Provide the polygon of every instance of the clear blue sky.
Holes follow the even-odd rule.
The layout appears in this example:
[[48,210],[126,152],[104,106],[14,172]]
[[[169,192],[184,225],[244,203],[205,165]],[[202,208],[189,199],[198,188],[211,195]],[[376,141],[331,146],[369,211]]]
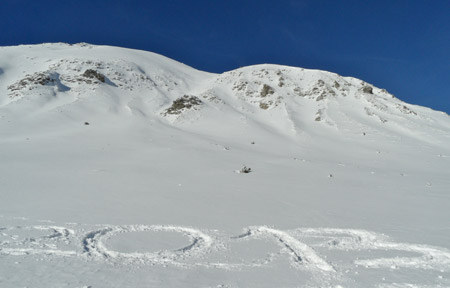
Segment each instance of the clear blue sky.
[[345,76],[357,77],[389,91],[402,100],[450,113],[450,0],[409,1],[383,0],[366,1],[336,0],[285,1],[281,0],[237,1],[233,0],[215,1],[164,0],[160,1],[73,0],[1,0],[0,5],[1,28],[0,46],[48,42],[56,42],[104,44],[146,50],[159,53],[199,69],[211,72],[222,72],[244,66],[263,63],[273,63],[332,71]]

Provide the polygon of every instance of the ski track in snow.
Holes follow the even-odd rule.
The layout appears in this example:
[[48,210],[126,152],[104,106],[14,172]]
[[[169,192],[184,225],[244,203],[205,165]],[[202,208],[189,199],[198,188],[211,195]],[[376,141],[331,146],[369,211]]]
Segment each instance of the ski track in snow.
[[[15,257],[39,257],[45,255],[49,260],[53,257],[77,257],[86,261],[96,261],[118,265],[138,265],[142,267],[159,265],[163,267],[171,266],[184,269],[209,268],[228,270],[258,269],[265,266],[270,269],[272,261],[287,255],[292,267],[311,274],[314,279],[344,279],[349,277],[343,272],[351,266],[354,271],[363,269],[402,269],[417,273],[418,271],[431,270],[442,273],[450,273],[450,253],[447,249],[425,245],[392,242],[386,235],[364,230],[324,228],[302,228],[284,231],[266,226],[252,226],[244,229],[245,233],[235,236],[227,236],[216,230],[203,230],[187,227],[164,225],[98,225],[92,226],[70,223],[65,227],[52,225],[8,226],[0,227],[0,255]],[[108,241],[117,235],[125,235],[134,232],[174,232],[186,237],[190,241],[184,246],[169,250],[150,252],[122,252],[116,251],[108,245]],[[280,248],[280,252],[265,259],[255,259],[245,262],[231,263],[226,261],[218,262],[209,261],[208,256],[218,251],[229,252],[224,244],[241,243],[252,245],[249,240],[269,240]],[[341,268],[339,263],[328,262],[326,254],[334,250],[345,252],[354,257],[351,263],[345,263]],[[360,251],[377,250],[393,257],[367,259],[360,259],[356,256]],[[376,287],[441,287],[439,286],[425,286],[420,283],[382,283]],[[403,252],[413,253],[411,257],[398,257],[394,255]]]

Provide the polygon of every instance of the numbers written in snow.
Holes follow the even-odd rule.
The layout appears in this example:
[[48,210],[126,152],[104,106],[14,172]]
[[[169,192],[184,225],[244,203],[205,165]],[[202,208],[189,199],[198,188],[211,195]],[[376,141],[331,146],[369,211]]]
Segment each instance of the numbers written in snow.
[[[161,225],[99,225],[86,229],[86,225],[74,224],[67,224],[66,227],[49,225],[0,227],[0,254],[14,256],[33,257],[33,255],[52,257],[81,257],[89,261],[103,261],[123,265],[131,264],[148,265],[172,265],[186,268],[205,267],[221,269],[243,269],[250,267],[269,266],[275,259],[286,257],[295,269],[316,273],[336,275],[352,266],[356,268],[373,269],[383,268],[394,269],[418,269],[450,272],[450,250],[432,246],[393,242],[387,236],[364,230],[324,228],[302,228],[285,231],[263,226],[254,226],[245,228],[242,234],[235,236],[226,234],[217,230],[202,230],[189,227]],[[182,247],[171,247],[167,249],[150,252],[125,252],[114,249],[111,243],[135,239],[144,232],[154,238],[162,237],[160,242],[168,237],[158,232],[170,232],[171,236],[180,236],[184,241]],[[253,249],[256,241],[266,241],[274,253],[267,253],[265,259],[250,259],[242,257],[235,261],[211,261],[215,253],[222,255],[238,253],[232,249],[237,245],[247,245],[245,251]],[[355,257],[347,263],[327,261],[327,254],[337,249]],[[373,259],[358,257],[360,251],[379,251]],[[227,260],[231,257],[221,257]]]

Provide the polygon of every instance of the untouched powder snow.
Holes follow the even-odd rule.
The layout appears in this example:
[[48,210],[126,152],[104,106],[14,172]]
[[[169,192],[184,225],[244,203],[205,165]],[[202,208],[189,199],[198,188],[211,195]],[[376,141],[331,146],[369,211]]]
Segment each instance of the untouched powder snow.
[[323,71],[267,64],[241,68],[221,74],[206,73],[153,53],[113,47],[61,43],[0,48],[0,287],[394,287],[450,287],[450,119],[447,114],[404,102],[385,91],[361,80]]

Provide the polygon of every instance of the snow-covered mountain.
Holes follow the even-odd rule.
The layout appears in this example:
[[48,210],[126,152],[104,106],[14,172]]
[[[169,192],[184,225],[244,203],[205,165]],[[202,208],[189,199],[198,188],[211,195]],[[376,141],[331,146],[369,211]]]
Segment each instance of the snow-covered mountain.
[[450,287],[450,117],[445,113],[403,102],[386,91],[361,80],[323,71],[267,64],[245,67],[220,74],[206,73],[154,53],[81,43],[32,45],[0,48],[0,287],[413,287]]

